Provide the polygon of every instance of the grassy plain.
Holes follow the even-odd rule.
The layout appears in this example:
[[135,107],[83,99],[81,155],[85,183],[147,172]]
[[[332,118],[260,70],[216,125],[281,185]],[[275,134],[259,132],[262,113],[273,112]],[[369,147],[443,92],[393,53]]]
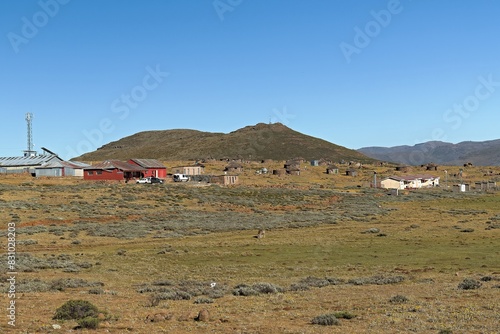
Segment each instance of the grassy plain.
[[[445,188],[444,172],[440,171],[442,188],[410,191],[398,196],[387,195],[387,191],[368,187],[375,171],[381,176],[392,173],[391,168],[370,166],[357,177],[323,174],[324,167],[304,167],[300,176],[255,175],[260,164],[247,165],[238,186],[226,187],[186,184],[141,185],[118,183],[97,183],[71,179],[36,179],[25,176],[0,176],[0,247],[7,248],[7,222],[16,222],[17,256],[16,299],[16,328],[8,326],[5,316],[0,329],[15,333],[63,333],[76,327],[76,321],[52,320],[57,308],[70,299],[88,300],[104,312],[99,329],[80,331],[115,333],[492,333],[499,333],[500,313],[500,193],[453,193]],[[462,177],[467,182],[496,179],[500,168],[467,168]],[[342,311],[355,317],[348,319],[341,318],[336,326],[312,325],[313,317]],[[482,284],[477,290],[458,288],[466,278]],[[7,292],[7,267],[0,268],[1,288]],[[210,321],[194,321],[202,308],[210,313]],[[448,167],[449,185],[457,181],[450,176],[458,172],[458,167]],[[171,319],[151,322],[147,318],[160,313]],[[206,167],[208,173],[219,171],[221,166],[216,163]],[[265,239],[254,238],[259,228],[266,228]]]

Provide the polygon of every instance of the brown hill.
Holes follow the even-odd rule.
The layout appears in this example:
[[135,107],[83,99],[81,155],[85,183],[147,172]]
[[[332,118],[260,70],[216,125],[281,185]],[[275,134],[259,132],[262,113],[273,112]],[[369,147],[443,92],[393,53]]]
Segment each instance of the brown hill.
[[109,159],[153,158],[165,161],[174,160],[220,159],[238,159],[259,160],[263,159],[284,160],[299,157],[309,160],[322,158],[334,161],[350,161],[371,162],[375,160],[358,152],[293,130],[280,123],[268,124],[260,123],[253,126],[249,126],[226,134],[183,129],[140,132],[105,145],[93,152],[87,153],[72,159],[86,161],[97,161]]

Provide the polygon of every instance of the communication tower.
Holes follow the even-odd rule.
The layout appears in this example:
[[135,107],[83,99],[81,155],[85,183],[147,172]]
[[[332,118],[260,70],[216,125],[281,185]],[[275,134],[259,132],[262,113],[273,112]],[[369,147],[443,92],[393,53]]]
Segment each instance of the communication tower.
[[31,113],[26,113],[26,115],[25,119],[27,123],[27,150],[24,151],[24,155],[25,157],[36,156],[36,151],[33,150],[33,145],[34,147],[33,141],[32,130],[32,126],[33,114]]

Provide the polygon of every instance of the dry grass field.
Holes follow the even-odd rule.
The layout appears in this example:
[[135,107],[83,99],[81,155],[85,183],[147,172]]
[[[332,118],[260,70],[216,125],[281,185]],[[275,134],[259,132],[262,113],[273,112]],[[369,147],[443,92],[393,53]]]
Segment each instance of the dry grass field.
[[[360,176],[326,175],[323,167],[304,167],[300,176],[255,175],[261,164],[247,164],[238,186],[228,187],[192,183],[152,185],[94,182],[71,179],[37,179],[26,176],[0,176],[0,247],[7,249],[7,223],[16,223],[16,327],[7,325],[7,298],[2,298],[3,319],[0,325],[0,332],[25,333],[66,333],[78,326],[77,320],[53,320],[57,309],[70,300],[87,300],[99,309],[97,329],[79,329],[84,333],[437,333],[500,333],[500,192],[479,192],[455,193],[446,189],[443,168],[433,173],[441,177],[441,188],[408,191],[398,196],[388,195],[387,190],[369,188],[375,170],[380,177],[393,174],[389,166],[360,169]],[[465,169],[462,178],[467,182],[499,179],[500,168],[473,167]],[[7,296],[9,272],[5,261],[0,271],[2,295]],[[221,173],[221,162],[206,166],[206,173]],[[458,181],[453,175],[460,167],[448,167],[449,186]],[[255,238],[259,229],[266,229],[265,238]],[[198,313],[204,309],[209,312],[196,320]],[[280,163],[274,163],[269,169],[280,167]]]

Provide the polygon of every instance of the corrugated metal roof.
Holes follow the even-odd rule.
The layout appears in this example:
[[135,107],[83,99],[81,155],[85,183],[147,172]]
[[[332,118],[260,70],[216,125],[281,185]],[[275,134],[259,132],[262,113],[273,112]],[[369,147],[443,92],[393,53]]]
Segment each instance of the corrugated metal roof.
[[52,161],[61,161],[63,160],[56,155],[36,155],[38,156],[14,157],[0,157],[0,166],[7,167],[30,166],[39,166],[48,163]]
[[78,161],[64,161],[64,165],[65,164],[68,166],[66,167],[81,168],[90,167],[90,165],[89,164]]
[[131,159],[129,160],[133,161],[140,166],[144,168],[166,168],[161,162],[155,159]]
[[117,160],[106,160],[104,162],[87,167],[83,168],[86,170],[98,169],[102,170],[106,170],[119,169],[123,171],[142,171],[145,169],[144,168],[136,165],[130,164],[130,163]]
[[37,169],[50,168],[65,168],[63,167],[77,169],[82,169],[86,167],[91,167],[89,166],[91,165],[80,162],[74,161],[51,161],[51,162],[41,165],[43,166],[37,167]]

